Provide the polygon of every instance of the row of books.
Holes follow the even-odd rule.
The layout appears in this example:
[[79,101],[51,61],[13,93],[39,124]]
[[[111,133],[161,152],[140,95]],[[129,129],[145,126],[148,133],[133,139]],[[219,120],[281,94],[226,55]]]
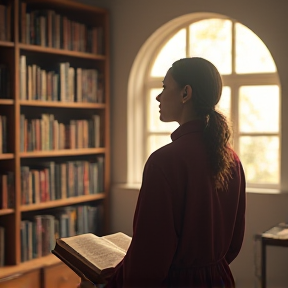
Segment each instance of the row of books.
[[0,226],[0,267],[3,267],[5,263],[5,237],[4,239],[5,235],[5,228]]
[[4,209],[13,208],[14,206],[15,194],[14,173],[9,171],[7,173],[0,175],[0,209]]
[[97,69],[88,69],[71,67],[69,62],[64,62],[58,63],[54,71],[49,71],[41,68],[35,64],[31,65],[26,65],[26,55],[20,55],[20,81],[19,96],[21,100],[35,100],[50,101],[73,102],[104,103],[103,78]]
[[85,233],[101,234],[102,230],[101,223],[103,219],[103,205],[94,206],[83,205],[74,207],[70,206],[59,209],[48,215],[36,215],[31,219],[21,220],[21,262],[48,255],[55,246],[55,241],[59,238],[73,236]]
[[10,77],[8,67],[4,64],[0,64],[0,98],[4,99],[8,99],[11,98],[10,87]]
[[95,162],[83,161],[70,161],[62,163],[56,163],[53,161],[40,165],[43,167],[35,167],[21,166],[21,204],[24,205],[35,204],[48,201],[62,199],[84,195],[94,194],[104,192],[104,156],[97,156]]
[[20,152],[37,151],[67,149],[90,148],[96,148],[101,146],[100,127],[100,115],[93,115],[91,119],[87,120],[86,119],[80,120],[70,120],[69,124],[60,123],[55,118],[53,114],[42,114],[40,119],[26,119],[24,114],[20,114]]
[[0,154],[5,153],[7,153],[7,117],[4,115],[0,115]]
[[21,11],[19,16],[20,18],[19,24],[20,26],[21,36],[20,40],[22,43],[38,45],[46,47],[51,47],[61,49],[65,49],[96,54],[103,54],[104,50],[103,43],[104,45],[103,36],[103,27],[92,27],[76,21],[73,21],[64,15],[60,15],[53,10],[37,10],[31,11],[32,9],[24,2],[22,2],[20,7]]
[[0,4],[0,41],[11,41],[11,7],[10,5],[6,6],[7,5]]

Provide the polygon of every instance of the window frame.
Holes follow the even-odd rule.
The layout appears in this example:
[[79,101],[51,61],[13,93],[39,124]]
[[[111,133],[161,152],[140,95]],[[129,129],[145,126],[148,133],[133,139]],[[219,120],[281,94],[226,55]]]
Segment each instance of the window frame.
[[[163,77],[154,77],[150,76],[153,65],[159,53],[163,47],[172,36],[180,30],[186,28],[186,58],[189,54],[189,26],[197,21],[214,18],[225,19],[232,21],[232,73],[228,75],[222,75],[223,82],[223,86],[229,86],[231,89],[231,116],[234,124],[233,137],[234,149],[239,154],[239,137],[250,134],[256,136],[256,134],[262,136],[262,135],[277,136],[279,140],[279,184],[254,184],[250,183],[248,187],[257,188],[279,189],[281,185],[281,103],[281,87],[277,68],[275,73],[257,73],[237,74],[235,71],[235,56],[236,52],[235,41],[235,24],[240,22],[226,16],[212,13],[197,13],[190,14],[174,19],[174,27],[170,22],[170,29],[162,30],[164,35],[159,39],[159,33],[154,33],[149,40],[158,42],[150,49],[150,58],[146,65],[142,65],[142,75],[137,78],[144,77],[137,83],[132,85],[129,80],[130,88],[135,88],[139,83],[138,91],[143,96],[138,98],[141,103],[142,113],[134,113],[139,110],[139,106],[133,113],[133,122],[134,130],[133,139],[137,139],[137,144],[131,140],[128,152],[128,183],[140,183],[141,179],[139,176],[147,159],[147,136],[161,134],[170,135],[170,132],[158,133],[148,131],[147,125],[148,121],[147,117],[148,113],[148,94],[151,88],[162,88],[162,83]],[[239,90],[241,86],[248,86],[251,85],[278,85],[280,97],[279,102],[279,133],[240,133],[238,127],[239,127],[238,118],[238,106]],[[134,98],[133,104],[128,98],[128,113],[130,108],[137,105]],[[141,49],[137,57],[137,59],[141,62],[138,56],[143,52],[147,57],[147,51]],[[137,159],[134,158],[132,153],[136,152],[136,144],[137,146]],[[128,126],[128,138],[132,129]],[[141,129],[135,129],[135,125],[140,125]],[[147,50],[147,46],[142,46]],[[132,145],[134,149],[131,149]],[[133,72],[133,67],[131,73]]]

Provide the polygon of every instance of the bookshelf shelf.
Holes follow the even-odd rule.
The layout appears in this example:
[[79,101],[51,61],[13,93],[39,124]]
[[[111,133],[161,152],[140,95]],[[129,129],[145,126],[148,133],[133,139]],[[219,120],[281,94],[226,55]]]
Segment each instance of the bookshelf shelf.
[[[91,103],[65,102],[48,101],[34,100],[19,100],[19,104],[22,106],[36,106],[43,107],[68,108],[87,109],[103,109],[107,106],[103,103]],[[1,105],[1,101],[0,103]]]
[[38,45],[34,45],[19,43],[18,45],[21,50],[31,51],[36,52],[54,54],[63,55],[68,56],[81,58],[85,59],[98,60],[105,60],[106,57],[103,55],[96,55],[94,54],[81,52],[68,50],[64,49],[59,49],[48,47],[43,47]]
[[[107,233],[109,228],[110,153],[110,95],[109,12],[104,9],[69,0],[0,0],[6,14],[6,22],[0,21],[0,29],[10,41],[0,41],[0,60],[1,74],[6,77],[1,93],[0,104],[2,147],[0,157],[0,172],[1,180],[0,191],[1,207],[9,207],[9,209],[0,209],[0,287],[20,287],[23,283],[36,288],[49,288],[45,280],[47,269],[54,264],[56,271],[60,266],[59,275],[55,275],[55,282],[63,281],[61,273],[67,268],[53,255],[40,257],[50,253],[56,237],[66,237],[76,234],[89,232],[103,234]],[[68,147],[99,147],[95,148],[63,149]],[[68,287],[75,285],[70,280],[64,284]],[[25,205],[24,203],[39,202],[39,195],[42,203]],[[57,150],[47,150],[58,146]],[[78,194],[82,196],[64,197]],[[25,282],[28,278],[33,282]],[[47,199],[60,199],[51,201]],[[8,94],[10,99],[5,99]]]
[[6,215],[13,214],[14,213],[14,209],[0,209],[0,215]]
[[[53,157],[72,156],[84,155],[97,154],[101,154],[106,152],[105,150],[107,149],[103,148],[86,148],[84,149],[72,149],[60,150],[44,151],[24,152],[20,153],[20,157],[23,158],[30,158],[49,157]],[[4,155],[6,154],[1,154]]]
[[58,200],[45,202],[37,204],[26,205],[22,205],[21,207],[21,211],[24,212],[38,210],[46,209],[51,208],[64,206],[71,205],[79,203],[83,203],[83,202],[100,200],[105,198],[105,194],[103,193],[97,193],[99,194],[91,195],[86,195],[74,197]]
[[3,153],[5,154],[0,154],[0,160],[13,159],[14,158],[14,154],[10,153]]
[[14,100],[10,99],[0,99],[0,105],[13,105],[14,104]]
[[4,41],[0,41],[0,48],[1,46],[4,47],[14,47],[15,46],[14,42]]

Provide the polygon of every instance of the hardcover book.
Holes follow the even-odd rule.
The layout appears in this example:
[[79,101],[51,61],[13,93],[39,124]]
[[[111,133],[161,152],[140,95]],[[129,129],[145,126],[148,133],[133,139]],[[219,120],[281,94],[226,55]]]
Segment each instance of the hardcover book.
[[131,242],[131,237],[121,232],[111,234],[109,235],[99,237],[91,233],[88,233],[71,237],[57,239],[55,247],[52,253],[58,257],[63,262],[82,278],[86,278],[93,283],[105,283],[108,278],[112,275],[118,265],[122,260],[126,254]]

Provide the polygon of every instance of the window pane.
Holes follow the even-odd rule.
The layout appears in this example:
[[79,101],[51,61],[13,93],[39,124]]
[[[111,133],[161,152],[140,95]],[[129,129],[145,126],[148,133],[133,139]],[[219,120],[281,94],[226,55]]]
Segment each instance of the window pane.
[[279,183],[279,138],[272,136],[255,136],[253,137],[249,136],[240,137],[240,157],[245,171],[246,181],[252,183],[271,184],[275,184]]
[[163,89],[151,89],[150,91],[149,98],[149,103],[148,105],[149,109],[148,114],[148,131],[153,132],[157,131],[158,132],[168,132],[172,133],[180,125],[176,122],[162,122],[160,119],[159,107],[159,103],[156,99],[156,96],[160,94],[162,90]]
[[172,142],[170,135],[150,135],[148,138],[148,143],[147,152],[149,156],[152,152],[153,152],[165,145]]
[[222,114],[224,115],[230,120],[231,101],[231,88],[226,86],[224,88],[223,86],[222,94],[220,100],[216,106],[216,109],[219,109]]
[[232,68],[231,54],[232,48],[232,23],[230,20],[218,19],[210,19],[197,22],[190,25],[190,57],[194,57],[196,56],[205,58],[213,63],[218,69],[221,74],[231,74]]
[[267,86],[241,86],[239,93],[239,112],[240,132],[279,132],[279,87],[275,85]]
[[235,26],[236,42],[236,73],[246,73],[269,72],[276,72],[276,67],[274,61],[269,51],[263,42],[258,36],[245,26],[237,22]]
[[152,68],[151,72],[151,76],[159,77],[161,76],[165,76],[167,71],[172,65],[175,61],[186,57],[186,29],[182,29],[171,38],[162,49],[158,55]]

